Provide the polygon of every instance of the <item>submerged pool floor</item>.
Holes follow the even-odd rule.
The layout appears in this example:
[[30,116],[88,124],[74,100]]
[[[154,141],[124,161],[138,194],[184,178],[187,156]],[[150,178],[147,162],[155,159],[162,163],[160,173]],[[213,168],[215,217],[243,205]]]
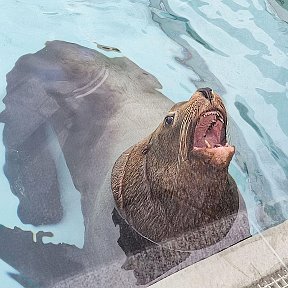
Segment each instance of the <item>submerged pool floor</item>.
[[[230,166],[230,172],[243,196],[248,210],[252,235],[278,224],[288,219],[288,200],[287,196],[288,178],[288,149],[286,144],[288,133],[287,95],[288,62],[287,58],[288,46],[288,24],[277,17],[266,1],[257,0],[217,1],[144,0],[78,1],[3,1],[0,22],[2,28],[0,32],[0,92],[3,99],[6,94],[6,75],[13,67],[18,58],[25,54],[34,53],[44,47],[45,42],[57,39],[75,43],[98,51],[110,57],[128,57],[143,69],[156,77],[162,85],[160,91],[174,102],[188,100],[198,87],[210,87],[223,97],[230,119],[229,139],[236,147],[236,153]],[[48,231],[53,233],[54,237],[43,237],[43,243],[67,243],[81,249],[84,244],[84,227],[80,196],[75,187],[59,145],[52,130],[49,130],[49,148],[56,160],[64,213],[62,221],[56,225],[34,226],[22,223],[17,215],[18,199],[11,193],[11,189],[3,170],[0,174],[0,184],[1,198],[0,204],[1,218],[0,224],[8,228],[18,227],[25,231]],[[18,273],[4,262],[0,262],[1,277],[7,287],[23,287],[6,273]],[[5,148],[1,141],[0,148],[1,168],[5,163]],[[118,48],[109,52],[97,47],[97,43]],[[6,106],[2,102],[1,111]],[[1,124],[1,131],[5,127]]]

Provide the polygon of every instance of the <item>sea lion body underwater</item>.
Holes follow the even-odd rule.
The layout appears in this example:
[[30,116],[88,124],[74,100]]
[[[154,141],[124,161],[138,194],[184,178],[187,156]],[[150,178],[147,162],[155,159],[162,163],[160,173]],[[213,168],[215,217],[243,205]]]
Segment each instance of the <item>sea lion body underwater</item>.
[[[21,222],[36,225],[57,224],[62,218],[62,186],[66,184],[57,168],[59,164],[51,146],[51,137],[58,143],[70,177],[81,196],[81,208],[85,227],[83,248],[68,244],[34,243],[29,232],[1,227],[0,235],[6,241],[0,250],[0,258],[13,267],[22,275],[51,287],[91,287],[97,283],[97,287],[135,287],[135,277],[140,284],[146,284],[175,272],[236,243],[249,236],[249,227],[244,203],[238,194],[231,200],[234,205],[227,213],[236,211],[236,220],[233,214],[217,219],[226,213],[217,212],[217,203],[210,209],[215,211],[216,224],[195,211],[181,202],[168,202],[170,206],[160,206],[159,215],[170,216],[171,225],[164,229],[157,224],[158,217],[146,218],[146,233],[133,217],[134,211],[146,202],[130,203],[126,197],[128,191],[131,199],[143,194],[135,192],[143,190],[143,178],[138,181],[139,189],[128,180],[133,178],[126,173],[144,173],[140,166],[146,164],[149,180],[156,193],[159,185],[174,185],[173,179],[199,188],[202,176],[208,178],[206,174],[213,166],[199,164],[206,159],[203,155],[210,149],[195,151],[189,146],[180,147],[178,126],[186,113],[180,112],[193,101],[195,107],[206,109],[212,103],[198,91],[187,103],[177,104],[172,110],[173,125],[169,126],[171,118],[167,119],[167,126],[160,125],[151,137],[146,138],[160,122],[175,103],[159,92],[161,85],[156,78],[125,57],[110,58],[92,49],[61,41],[51,41],[41,51],[21,57],[7,76],[7,94],[4,99],[5,109],[0,116],[0,120],[4,123],[3,140],[6,150],[4,171],[13,193],[19,198],[18,215]],[[123,151],[138,142],[131,150],[139,159],[128,157],[127,169],[120,163],[126,159],[125,152],[117,163],[120,170],[112,175],[116,186],[118,179],[123,179],[122,186],[123,205],[116,199],[118,211],[129,224],[111,218],[115,203],[111,189],[111,175],[112,167]],[[192,173],[188,161],[199,159],[198,177],[189,182],[181,180],[187,172]],[[171,239],[167,242],[170,246],[142,243],[143,237],[132,229],[151,239],[161,241],[175,236],[176,240],[171,250]],[[200,190],[194,201],[208,211],[213,203],[203,198]],[[176,194],[155,193],[148,203],[155,205],[162,202],[161,196],[172,195],[176,199]],[[176,161],[171,155],[183,151],[178,159],[185,174],[168,165]],[[193,135],[193,125],[188,125],[187,142]],[[187,210],[187,222],[178,218]],[[138,234],[139,242],[132,240],[127,236]],[[159,149],[165,142],[171,150]],[[146,206],[137,217],[146,216]],[[202,138],[194,146],[202,147]],[[211,182],[218,175],[211,172]],[[190,232],[190,228],[197,226],[197,231]],[[239,210],[235,207],[239,196]],[[180,250],[189,250],[189,253],[175,251]],[[225,112],[220,111],[225,122]],[[201,105],[197,107],[196,102],[201,101]],[[192,117],[187,123],[194,123]],[[177,215],[181,206],[183,212]],[[152,234],[153,230],[163,232]],[[194,220],[192,227],[189,217]],[[185,160],[185,150],[189,157]],[[114,191],[114,197],[120,191]],[[199,227],[202,222],[205,229]],[[161,180],[160,175],[167,175]]]
[[[213,226],[224,231],[210,234],[215,236],[206,243],[200,244],[200,248],[213,244],[224,238],[232,226],[237,216],[239,208],[239,196],[236,184],[228,172],[228,167],[236,149],[227,143],[226,137],[227,113],[221,98],[209,88],[203,88],[197,90],[190,100],[176,104],[171,109],[155,131],[149,136],[124,152],[115,163],[112,174],[112,190],[120,215],[142,235],[156,242],[161,242],[173,239],[182,235],[189,234],[203,226],[229,218],[229,225]],[[199,248],[199,243],[194,246]],[[193,244],[188,247],[193,248]]]

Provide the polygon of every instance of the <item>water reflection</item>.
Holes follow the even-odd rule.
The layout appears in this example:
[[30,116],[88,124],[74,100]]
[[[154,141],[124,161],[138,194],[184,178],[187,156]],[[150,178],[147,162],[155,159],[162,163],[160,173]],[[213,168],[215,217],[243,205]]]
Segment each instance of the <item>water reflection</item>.
[[195,48],[182,38],[185,35],[201,44],[204,48],[224,56],[226,55],[215,48],[201,37],[192,27],[188,19],[179,16],[171,10],[168,1],[155,0],[157,1],[151,1],[151,12],[153,21],[159,24],[164,33],[170,38],[183,48],[182,53],[182,57],[175,57],[175,61],[187,68],[195,73],[190,73],[189,80],[197,87],[212,87],[222,95],[225,91],[223,86],[214,74],[210,71],[209,67],[203,58],[199,54]]
[[[287,149],[287,114],[285,109],[287,86],[285,79],[287,75],[287,23],[271,16],[266,9],[266,2],[261,0],[245,1],[122,1],[98,2],[89,1],[60,1],[56,3],[34,4],[7,2],[4,7],[8,11],[2,15],[1,53],[8,56],[2,64],[2,90],[6,89],[4,76],[13,66],[19,56],[39,49],[47,39],[65,39],[95,48],[94,40],[117,47],[142,67],[155,74],[164,86],[163,91],[176,102],[188,99],[195,86],[211,86],[224,96],[228,110],[232,117],[230,135],[237,148],[232,173],[245,199],[250,220],[257,225],[253,232],[270,227],[287,219],[287,179],[286,175]],[[76,113],[73,101],[60,99],[55,105],[61,107],[61,113],[53,113],[53,103],[49,102],[53,116],[51,122],[31,137],[40,140],[55,129],[60,148],[65,150],[65,158],[77,189],[73,188],[76,193],[81,193],[85,223],[87,228],[84,249],[68,245],[61,253],[65,264],[70,263],[63,255],[67,252],[73,259],[74,272],[63,271],[77,275],[58,287],[80,285],[87,274],[102,287],[107,287],[103,275],[109,275],[110,282],[116,287],[128,281],[133,287],[135,280],[130,269],[135,270],[139,283],[146,283],[175,265],[168,274],[204,258],[196,253],[191,261],[185,252],[173,258],[171,250],[159,254],[158,248],[147,243],[135,245],[137,253],[130,251],[123,235],[130,235],[125,227],[113,218],[118,227],[113,226],[111,215],[114,207],[112,199],[101,194],[94,195],[95,189],[110,184],[109,173],[98,166],[99,175],[92,168],[94,138],[101,143],[102,135],[95,135],[95,127],[101,132],[102,122],[94,116],[95,125],[90,127],[80,124],[90,122],[88,115],[96,108],[84,96],[82,109],[83,119]],[[32,187],[26,177],[37,179],[37,173],[53,178],[55,199],[58,204],[58,222],[61,217],[61,206],[65,208],[59,198],[61,194],[59,172],[49,150],[44,147],[44,155],[33,150],[21,155],[21,147],[16,147],[7,145],[7,164],[5,168],[13,190],[30,210],[29,217],[33,220],[33,208],[25,198],[26,192],[32,200],[37,198],[37,192],[27,188]],[[30,256],[18,250],[20,276],[13,272],[11,276],[24,286],[37,285],[36,277],[27,267],[27,262],[37,263],[33,269],[48,283],[55,276],[41,276],[51,263],[46,262],[45,252],[57,251],[57,246],[47,246],[39,242],[44,247],[38,259],[29,259],[37,245],[33,241],[33,234],[12,228],[11,222],[22,224],[11,212],[18,203],[9,201],[9,186],[2,175],[1,186],[5,199],[2,219],[10,228],[1,227],[2,238],[8,235],[7,246],[16,244],[21,247],[22,237],[29,240]],[[147,244],[151,251],[169,264],[146,265],[156,273],[146,270],[145,257],[152,259],[144,248]],[[25,121],[31,123],[38,117],[35,112],[28,109],[26,114],[18,115],[15,100],[12,104],[15,113],[21,118],[19,127],[26,126]],[[41,164],[41,159],[45,159],[52,172],[34,169],[30,164],[34,161]],[[137,139],[131,139],[116,151],[110,164],[130,145],[134,144]],[[42,221],[52,221],[48,210],[35,209],[35,216],[41,214]],[[62,72],[56,69],[46,73],[52,79],[61,79]],[[100,164],[112,152],[100,145],[105,155],[96,154]],[[137,107],[131,116],[146,123],[147,119],[138,119],[141,108]],[[135,129],[138,138],[147,135],[151,132],[143,128],[142,133]],[[78,166],[82,173],[87,175],[80,180],[73,166]],[[65,89],[65,82],[55,84],[54,91]],[[22,176],[26,164],[32,174]],[[82,148],[79,138],[91,144]],[[15,260],[6,258],[6,262],[16,267]],[[103,212],[96,203],[101,203],[108,208]],[[160,85],[150,78],[153,87],[159,89]],[[95,244],[101,242],[107,243],[94,250]],[[157,118],[153,123],[158,126],[162,114]],[[122,263],[128,271],[124,273],[120,269]],[[13,133],[12,138],[22,137],[19,133]],[[144,112],[150,104],[148,100],[143,107]],[[87,194],[96,196],[89,202]],[[90,160],[91,166],[80,164]],[[89,135],[81,133],[86,127]],[[77,224],[73,235],[79,233]],[[144,77],[140,72],[137,82]],[[24,102],[30,103],[24,93]],[[125,131],[124,135],[131,135],[131,131]],[[169,104],[160,110],[167,111]],[[43,191],[51,191],[49,185]],[[34,217],[35,224],[41,218]],[[107,251],[106,247],[113,247],[112,251]],[[91,222],[86,220],[92,213]],[[116,280],[112,275],[121,275]],[[13,237],[21,241],[10,241]],[[106,180],[98,183],[97,178]],[[109,231],[106,238],[103,231]],[[119,246],[115,244],[120,236]],[[39,98],[43,91],[38,90]],[[104,108],[100,105],[98,113]],[[77,243],[74,238],[70,244]],[[38,39],[33,42],[26,39]],[[99,225],[92,225],[99,220]],[[60,94],[54,93],[56,99]],[[36,185],[41,186],[41,180]]]

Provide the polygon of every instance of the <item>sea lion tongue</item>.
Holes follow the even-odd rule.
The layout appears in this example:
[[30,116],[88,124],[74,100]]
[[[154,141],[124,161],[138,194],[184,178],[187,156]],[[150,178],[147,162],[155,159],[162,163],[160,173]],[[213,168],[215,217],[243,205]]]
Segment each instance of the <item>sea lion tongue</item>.
[[226,133],[223,118],[219,112],[215,111],[207,112],[200,116],[200,118],[196,126],[194,134],[194,147],[202,148],[206,147],[211,148],[223,146],[226,144]]

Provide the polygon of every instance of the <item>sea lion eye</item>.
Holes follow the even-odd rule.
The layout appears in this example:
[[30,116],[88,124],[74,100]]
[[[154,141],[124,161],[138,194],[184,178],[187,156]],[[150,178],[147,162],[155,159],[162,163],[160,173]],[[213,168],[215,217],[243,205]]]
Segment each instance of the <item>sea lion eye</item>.
[[172,125],[174,121],[174,115],[168,115],[170,116],[166,116],[164,120],[165,125]]

